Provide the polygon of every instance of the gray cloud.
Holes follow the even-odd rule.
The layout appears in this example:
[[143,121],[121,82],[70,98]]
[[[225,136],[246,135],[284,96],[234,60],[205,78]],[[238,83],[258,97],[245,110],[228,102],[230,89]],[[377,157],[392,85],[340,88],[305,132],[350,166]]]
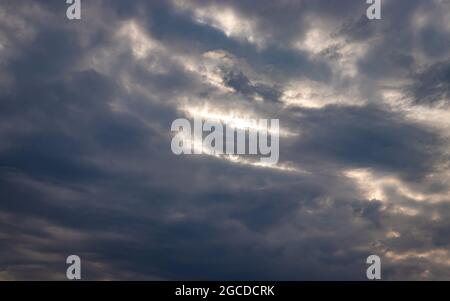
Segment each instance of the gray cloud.
[[[147,1],[83,1],[83,20],[70,22],[65,18],[65,1],[3,1],[0,5],[0,138],[0,279],[65,279],[65,256],[75,253],[83,257],[83,279],[201,279],[284,280],[365,279],[365,258],[372,253],[382,256],[384,279],[449,279],[448,168],[448,128],[443,118],[419,118],[423,116],[448,116],[437,106],[421,106],[449,100],[448,49],[446,42],[450,32],[444,18],[450,14],[448,4],[438,1],[385,1],[382,20],[371,23],[364,18],[365,1],[318,1],[278,2],[268,1],[191,2]],[[170,149],[170,124],[175,118],[184,117],[183,107],[217,109],[222,115],[228,111],[280,119],[281,126],[299,135],[280,138],[280,162],[303,170],[297,173],[236,164],[208,156],[174,156]],[[236,24],[221,23],[220,15],[230,9]],[[327,104],[317,101],[318,95],[327,97]],[[201,9],[209,9],[206,19],[202,19]],[[296,102],[300,94],[312,98]]]
[[432,104],[447,103],[450,99],[450,61],[444,61],[436,63],[417,74],[414,79],[414,84],[409,89],[415,102],[419,104]]

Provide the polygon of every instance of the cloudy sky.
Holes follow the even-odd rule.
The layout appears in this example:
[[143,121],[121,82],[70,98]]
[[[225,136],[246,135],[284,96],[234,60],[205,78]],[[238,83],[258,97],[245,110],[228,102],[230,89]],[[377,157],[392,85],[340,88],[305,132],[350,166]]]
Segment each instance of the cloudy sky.
[[[368,21],[365,0],[195,1],[82,1],[82,20],[68,21],[65,1],[1,0],[0,5],[0,279],[65,280],[66,257],[74,253],[82,258],[82,279],[165,280],[363,280],[366,276],[366,258],[373,253],[382,259],[382,278],[389,280],[450,280],[450,2],[446,0],[382,0],[382,20]],[[280,161],[275,166],[258,166],[242,159],[234,160],[205,155],[175,156],[170,149],[173,119],[223,115],[228,118],[278,118],[285,134],[280,137]]]

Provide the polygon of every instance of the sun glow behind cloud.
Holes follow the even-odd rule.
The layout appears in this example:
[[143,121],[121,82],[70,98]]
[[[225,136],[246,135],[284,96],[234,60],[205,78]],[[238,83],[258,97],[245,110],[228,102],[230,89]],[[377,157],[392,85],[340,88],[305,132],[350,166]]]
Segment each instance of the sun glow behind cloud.
[[[218,109],[214,109],[207,105],[200,107],[186,105],[181,108],[181,111],[185,113],[187,116],[195,118],[196,117],[206,120],[216,121],[221,122],[234,128],[241,129],[254,129],[258,131],[266,131],[266,128],[262,127],[254,122],[259,118],[253,115],[246,114],[242,112],[237,110],[223,111]],[[279,133],[280,137],[289,137],[298,136],[299,134],[287,129],[280,129]],[[277,133],[273,132],[270,128],[268,132],[272,135]]]
[[[210,109],[209,106],[197,107],[187,105],[181,108],[181,111],[191,118],[200,118],[203,120],[208,120],[220,122],[226,126],[231,126],[232,128],[245,130],[252,129],[259,131],[268,131],[269,135],[274,135],[278,134],[282,137],[289,137],[299,135],[288,130],[280,130],[279,133],[275,133],[270,127],[268,128],[262,127],[252,121],[257,121],[257,118],[235,110],[228,112],[222,111],[215,109]],[[217,158],[226,160],[232,163],[262,168],[266,168],[281,171],[289,172],[304,173],[305,171],[286,163],[277,163],[275,164],[264,162],[246,157],[236,155],[222,154],[215,153],[214,149],[202,144],[202,140],[195,139],[195,135],[191,137],[186,137],[184,138],[190,140],[193,148],[205,155],[213,156]]]
[[203,144],[203,142],[201,139],[197,139],[192,135],[188,137],[184,135],[184,141],[190,141],[189,143],[192,147],[195,153],[200,153],[203,155],[211,156],[220,159],[225,160],[231,163],[242,165],[246,165],[254,167],[263,168],[286,172],[301,173],[307,172],[299,169],[300,168],[283,163],[279,163],[273,164],[265,162],[262,162],[257,159],[251,159],[237,155],[223,154],[219,154],[215,152],[215,150],[208,146]]
[[[415,207],[413,202],[411,206],[403,204],[398,204],[392,201],[396,198],[401,197],[420,203],[435,204],[448,202],[448,197],[446,192],[439,194],[429,194],[420,192],[406,184],[398,178],[394,176],[375,174],[372,170],[365,168],[359,169],[351,169],[344,171],[344,175],[354,181],[367,200],[375,200],[383,202],[383,210],[387,210],[394,214],[410,216],[417,216],[421,211]],[[429,217],[433,220],[439,220],[441,215],[437,212],[435,212]],[[395,198],[392,194],[393,191],[396,195]],[[431,178],[433,175],[429,175]]]
[[367,199],[376,199],[380,201],[387,202],[389,198],[385,192],[386,187],[395,187],[398,193],[408,198],[412,199],[416,201],[439,201],[435,199],[432,199],[428,196],[413,190],[407,186],[400,180],[393,176],[388,176],[376,175],[369,169],[352,169],[344,171],[344,175],[356,181],[361,189],[364,193]]
[[254,21],[249,18],[245,18],[239,14],[229,6],[208,5],[202,6],[198,6],[190,2],[176,0],[172,2],[177,9],[191,13],[195,21],[201,24],[205,24],[223,32],[227,37],[236,38],[236,39],[246,41],[255,45],[260,48],[264,46],[265,42],[262,33],[257,31],[257,27]]

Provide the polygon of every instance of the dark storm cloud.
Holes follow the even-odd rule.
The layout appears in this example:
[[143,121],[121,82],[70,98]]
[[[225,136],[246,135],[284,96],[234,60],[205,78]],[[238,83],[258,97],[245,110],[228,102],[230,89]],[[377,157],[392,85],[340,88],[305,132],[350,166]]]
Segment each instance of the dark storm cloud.
[[224,70],[223,78],[225,85],[233,89],[241,94],[246,97],[252,97],[258,96],[267,101],[277,102],[282,93],[275,88],[277,87],[271,87],[267,85],[258,83],[252,83],[246,76],[242,71]]
[[323,17],[327,19],[338,20],[343,20],[348,17],[364,15],[366,4],[357,1],[347,0],[331,3],[325,0],[289,1],[273,2],[275,1],[258,1],[258,5],[255,5],[254,1],[249,0],[247,1],[228,1],[225,6],[222,1],[202,1],[196,2],[198,6],[215,4],[219,7],[228,6],[232,7],[250,19],[256,21],[258,30],[270,37],[269,44],[274,44],[289,45],[296,37],[303,36],[311,26],[307,17],[311,16],[316,19]]
[[441,61],[425,69],[415,76],[413,85],[409,89],[415,102],[419,104],[430,104],[430,105],[442,103],[442,102],[447,103],[450,101],[450,61]]
[[445,159],[443,155],[443,138],[423,126],[405,121],[402,117],[377,106],[357,107],[346,108],[330,106],[320,110],[311,110],[306,113],[304,118],[300,118],[300,126],[302,135],[291,154],[298,153],[300,161],[311,162],[321,161],[334,163],[349,167],[362,168],[372,168],[378,170],[397,173],[402,177],[416,180],[426,175]]
[[[373,91],[383,79],[409,79],[415,83],[407,89],[417,103],[431,103],[448,98],[447,30],[434,18],[427,27],[414,33],[412,23],[419,8],[437,15],[435,1],[387,1],[383,9],[383,23],[370,23],[364,17],[365,1],[265,1],[193,2],[194,11],[181,9],[172,1],[83,1],[83,20],[70,22],[65,17],[65,1],[23,1],[4,1],[0,6],[0,55],[0,91],[0,279],[64,279],[66,256],[74,253],[82,256],[84,279],[274,279],[278,280],[343,279],[365,279],[365,258],[373,253],[382,255],[385,279],[449,279],[449,271],[437,259],[449,243],[446,171],[447,164],[445,135],[410,119],[382,104],[354,106],[331,105],[312,109],[287,107],[282,103],[287,81],[308,80],[336,88],[337,92],[356,86],[361,98],[374,98],[363,79],[374,79]],[[170,149],[170,123],[181,116],[180,105],[196,106],[204,100],[221,108],[251,109],[269,118],[280,118],[282,124],[300,135],[281,139],[281,161],[307,171],[298,173],[240,165],[204,156],[174,156]],[[196,19],[195,8],[214,4],[223,9],[232,8],[239,17],[254,22],[253,34],[263,42],[258,44]],[[334,28],[326,39],[343,38],[318,54],[292,46],[317,26]],[[220,83],[233,91],[223,92],[209,82],[204,72],[207,52],[233,57],[231,67],[218,63]],[[362,43],[368,50],[356,61],[357,76],[347,79],[339,64],[345,56],[343,41]],[[346,172],[361,168],[369,171],[360,178],[349,177]],[[420,69],[418,54],[426,56],[428,68]],[[262,103],[248,100],[260,96]],[[365,191],[377,184],[377,191]]]
[[[309,57],[308,53],[295,51],[286,47],[281,43],[274,44],[267,48],[261,50],[251,43],[228,38],[221,30],[199,23],[194,20],[186,13],[171,10],[166,7],[157,7],[159,9],[149,10],[149,17],[148,26],[156,38],[160,39],[169,45],[187,53],[197,52],[204,52],[217,49],[228,51],[239,57],[244,58],[257,72],[270,73],[274,78],[285,79],[288,77],[294,77],[307,76],[317,80],[327,80],[330,76],[330,71],[326,63],[319,60],[314,60]],[[287,28],[281,27],[281,24],[274,21],[273,25],[281,31],[286,31]],[[295,36],[301,31],[297,29]],[[183,27],[182,31],[178,30]]]
[[415,62],[414,57],[408,54],[400,52],[399,50],[387,49],[381,43],[378,48],[373,48],[359,64],[359,70],[371,78],[380,79],[385,79],[386,77],[397,78],[405,75],[411,73]]
[[449,36],[448,32],[442,30],[436,26],[431,26],[423,29],[420,33],[421,38],[423,47],[426,54],[431,57],[437,57],[446,56],[450,49],[450,45]]

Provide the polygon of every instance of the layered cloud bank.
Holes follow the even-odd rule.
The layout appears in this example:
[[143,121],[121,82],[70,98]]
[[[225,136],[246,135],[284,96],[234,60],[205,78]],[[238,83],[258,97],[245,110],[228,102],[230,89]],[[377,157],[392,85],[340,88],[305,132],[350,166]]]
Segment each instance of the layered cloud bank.
[[[384,0],[382,20],[368,21],[365,1],[177,1],[83,1],[82,20],[67,21],[65,1],[1,1],[0,5],[0,279],[64,279],[66,256],[76,254],[83,258],[83,279],[171,279],[296,280],[365,279],[366,257],[373,253],[381,256],[383,280],[450,279],[450,173],[449,169],[450,115],[450,2],[441,0]],[[227,120],[262,118],[280,120],[280,157],[277,166],[261,166],[241,157],[235,160],[212,156],[175,156],[170,150],[172,120],[197,116]]]

